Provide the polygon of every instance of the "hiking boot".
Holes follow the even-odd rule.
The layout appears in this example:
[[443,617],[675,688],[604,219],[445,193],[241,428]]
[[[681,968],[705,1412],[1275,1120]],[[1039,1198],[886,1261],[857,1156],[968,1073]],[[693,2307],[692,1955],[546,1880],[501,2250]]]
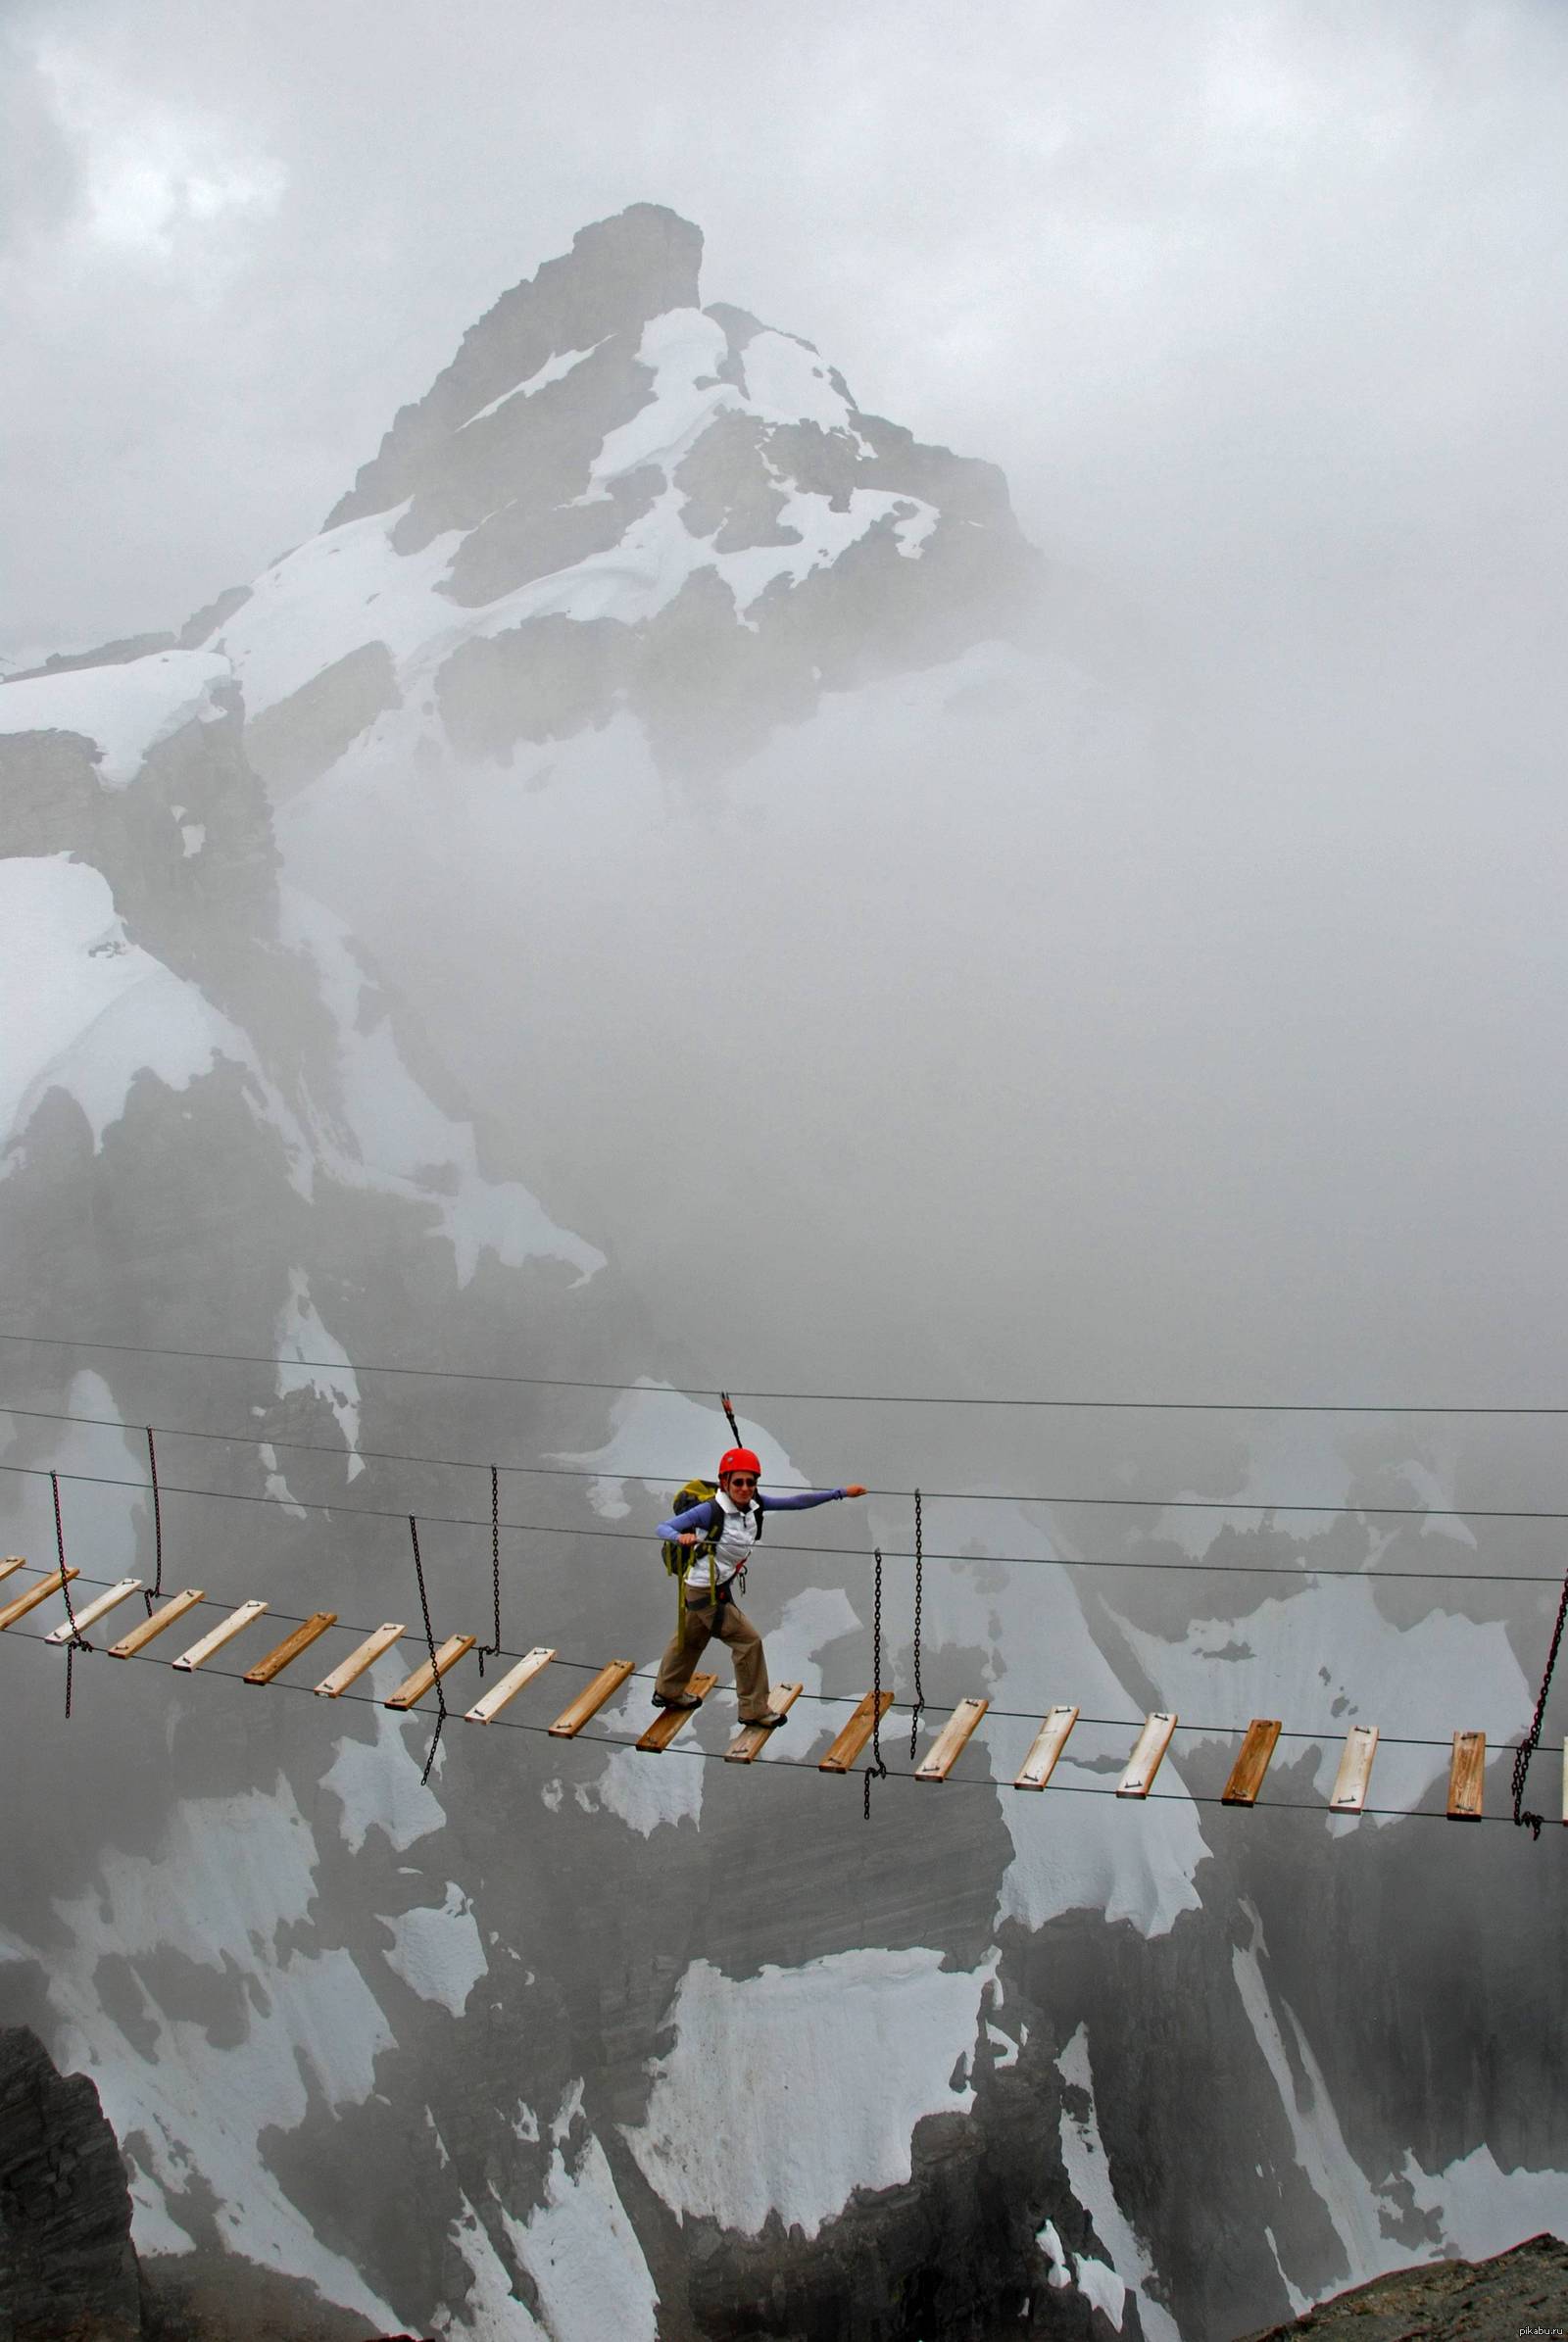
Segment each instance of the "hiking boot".
[[776,1729],[788,1721],[787,1711],[782,1713],[770,1710],[760,1717],[742,1720],[749,1728],[769,1731]]
[[653,1704],[657,1707],[683,1712],[698,1709],[702,1704],[701,1698],[693,1694],[685,1693],[670,1695],[662,1695],[656,1692],[653,1696]]

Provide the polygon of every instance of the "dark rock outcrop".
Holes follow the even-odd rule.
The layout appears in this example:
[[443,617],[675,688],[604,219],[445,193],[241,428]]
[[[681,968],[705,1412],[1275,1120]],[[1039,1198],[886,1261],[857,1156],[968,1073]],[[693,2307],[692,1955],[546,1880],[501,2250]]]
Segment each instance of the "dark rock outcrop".
[[1568,2327],[1568,2245],[1552,2234],[1542,2234],[1480,2264],[1456,2260],[1396,2271],[1324,2302],[1290,2323],[1248,2338],[1248,2342],[1288,2342],[1289,2337],[1310,2334],[1319,2342],[1491,2342],[1501,2336],[1561,2335]]
[[138,2342],[143,2332],[136,2257],[130,2241],[131,2204],[118,2144],[88,2076],[61,2076],[36,2034],[23,2025],[0,2031],[0,2337],[5,2342]]
[[7,679],[19,682],[102,666],[129,663],[153,654],[175,647],[176,637],[171,631],[140,633],[76,653],[54,653],[36,667],[20,671]]

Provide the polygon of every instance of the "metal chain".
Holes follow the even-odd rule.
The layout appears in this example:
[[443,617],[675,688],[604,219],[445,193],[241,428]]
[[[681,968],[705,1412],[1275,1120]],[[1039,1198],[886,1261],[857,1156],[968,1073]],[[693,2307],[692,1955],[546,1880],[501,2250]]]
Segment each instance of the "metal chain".
[[869,1823],[871,1816],[871,1790],[873,1778],[886,1778],[888,1769],[883,1759],[880,1746],[882,1618],[882,1586],[883,1556],[879,1547],[874,1550],[872,1732],[872,1759],[863,1776],[863,1819]]
[[1540,1691],[1529,1732],[1515,1754],[1512,1775],[1512,1818],[1516,1826],[1528,1826],[1538,1842],[1544,1816],[1521,1809],[1530,1761],[1539,1743],[1553,1672],[1568,1616],[1568,1576],[1566,1574]]
[[155,1539],[155,1581],[152,1590],[144,1593],[143,1598],[147,1613],[150,1618],[155,1602],[162,1596],[163,1581],[163,1537],[160,1488],[154,1434],[150,1425],[146,1430],[150,1473]]
[[89,1655],[92,1647],[81,1635],[77,1627],[67,1571],[63,1532],[63,1525],[58,1473],[50,1472],[62,1594],[72,1634],[66,1647],[65,1716],[70,1721],[73,1711],[74,1658],[77,1650]]
[[493,1604],[493,1641],[491,1645],[478,1645],[476,1651],[481,1682],[483,1678],[486,1657],[500,1655],[502,1640],[500,1569],[499,1507],[499,1470],[493,1464],[490,1468],[491,1487],[492,1583]]
[[414,1516],[408,1516],[422,1618],[437,1700],[437,1718],[430,1747],[421,1776],[421,1786],[426,1783],[435,1759],[447,1714],[443,1684],[436,1667],[436,1653],[416,1520]]
[[924,1702],[921,1673],[923,1577],[923,1545],[921,1492],[917,1488],[914,1491],[914,1549],[913,1688],[914,1699],[909,1741],[910,1763],[914,1762]]

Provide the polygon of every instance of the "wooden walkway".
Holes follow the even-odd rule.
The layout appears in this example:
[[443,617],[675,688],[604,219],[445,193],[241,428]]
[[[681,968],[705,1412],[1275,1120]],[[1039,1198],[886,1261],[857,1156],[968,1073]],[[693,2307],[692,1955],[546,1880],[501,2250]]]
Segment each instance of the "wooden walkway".
[[[476,1648],[473,1635],[450,1634],[434,1653],[401,1622],[387,1622],[362,1637],[312,1688],[320,1696],[339,1698],[382,1656],[408,1642],[415,1667],[381,1704],[394,1711],[410,1713]],[[1280,1719],[1253,1718],[1244,1731],[1218,1803],[1235,1808],[1256,1809],[1284,1728]],[[968,1695],[943,1716],[911,1777],[922,1783],[946,1783],[990,1707],[987,1698]],[[1484,1820],[1487,1735],[1477,1729],[1453,1731],[1445,1812],[1450,1821]],[[1380,1734],[1376,1726],[1355,1724],[1347,1731],[1325,1812],[1352,1817],[1365,1812]],[[1114,1792],[1118,1799],[1147,1801],[1180,1725],[1174,1710],[1148,1714],[1121,1768]],[[1009,1785],[1018,1791],[1047,1791],[1080,1718],[1079,1706],[1064,1701],[1047,1710]],[[636,1661],[623,1657],[602,1665],[551,1722],[532,1726],[558,1738],[575,1738],[636,1674]],[[894,1706],[894,1693],[865,1691],[815,1764],[820,1773],[848,1775]],[[277,1682],[327,1635],[340,1629],[336,1612],[321,1610],[303,1621],[243,1672],[243,1683],[264,1687]],[[459,1712],[466,1722],[487,1726],[560,1659],[556,1648],[538,1645]],[[224,1615],[169,1662],[174,1670],[192,1674],[259,1624],[270,1610],[267,1601],[255,1597],[224,1607]],[[164,1600],[107,1649],[120,1659],[141,1656],[168,1630],[208,1599],[203,1589],[188,1586]],[[616,1745],[662,1754],[702,1712],[718,1680],[710,1674],[693,1677],[694,1709],[662,1709],[635,1740],[616,1738]],[[125,1577],[52,1625],[42,1639],[57,1647],[87,1631],[141,1590],[141,1580]],[[0,1635],[57,1596],[79,1573],[57,1568],[0,1604]],[[722,1750],[699,1750],[747,1766],[764,1758],[777,1733],[760,1726],[744,1726]],[[783,1717],[806,1695],[800,1683],[775,1686],[773,1707]],[[32,1567],[18,1555],[0,1559],[0,1583]],[[1562,1820],[1568,1825],[1568,1752],[1564,1747]],[[1317,1734],[1294,1735],[1322,1745]],[[1204,1739],[1223,1736],[1204,1727]]]

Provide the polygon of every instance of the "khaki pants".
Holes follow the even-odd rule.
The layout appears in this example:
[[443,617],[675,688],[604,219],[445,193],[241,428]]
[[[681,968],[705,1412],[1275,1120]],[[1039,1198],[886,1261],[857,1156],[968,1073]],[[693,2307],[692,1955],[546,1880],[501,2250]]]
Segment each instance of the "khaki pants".
[[763,1717],[769,1710],[769,1683],[760,1634],[732,1599],[716,1603],[706,1594],[700,1599],[688,1592],[682,1632],[673,1636],[662,1658],[656,1683],[656,1696],[672,1697],[685,1692],[702,1653],[714,1634],[731,1646],[741,1722],[752,1723]]

